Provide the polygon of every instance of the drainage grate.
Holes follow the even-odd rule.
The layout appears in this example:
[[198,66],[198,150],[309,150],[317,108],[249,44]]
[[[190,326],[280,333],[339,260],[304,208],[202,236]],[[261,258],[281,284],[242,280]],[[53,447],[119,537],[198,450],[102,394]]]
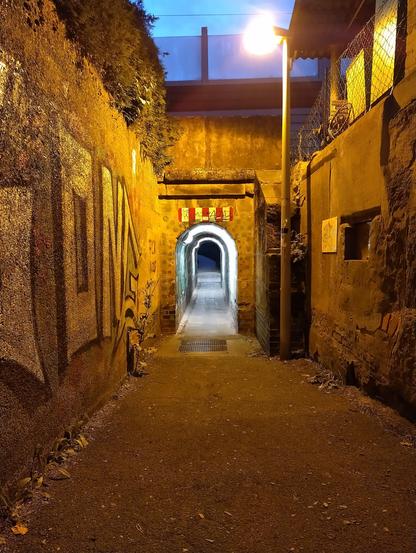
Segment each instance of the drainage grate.
[[226,340],[216,339],[183,339],[181,343],[179,350],[181,352],[210,352],[227,351],[227,344]]

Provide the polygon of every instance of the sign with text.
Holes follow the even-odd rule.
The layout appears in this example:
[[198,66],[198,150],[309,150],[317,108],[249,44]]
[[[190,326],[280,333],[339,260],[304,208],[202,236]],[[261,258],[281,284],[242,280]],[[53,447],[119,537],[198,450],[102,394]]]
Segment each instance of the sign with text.
[[334,217],[329,219],[322,221],[322,253],[337,253],[338,231],[338,217]]
[[179,208],[178,215],[179,222],[184,223],[216,222],[228,222],[233,220],[234,213],[232,207],[199,207],[195,208]]

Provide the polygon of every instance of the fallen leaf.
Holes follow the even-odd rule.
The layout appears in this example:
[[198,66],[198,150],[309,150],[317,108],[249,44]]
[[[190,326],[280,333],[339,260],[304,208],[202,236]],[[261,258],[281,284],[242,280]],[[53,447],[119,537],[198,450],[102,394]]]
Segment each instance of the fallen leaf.
[[21,489],[25,488],[31,481],[31,479],[29,476],[18,481],[17,484],[18,488]]
[[413,447],[413,443],[409,440],[404,440],[400,442],[400,445],[407,447]]
[[214,540],[210,539],[206,539],[204,540],[210,543],[214,543]]
[[233,516],[230,512],[226,511],[224,511],[224,513],[231,517]]
[[61,467],[60,467],[55,470],[51,471],[48,475],[51,480],[62,480],[71,478],[71,476],[69,472],[65,469]]
[[203,513],[198,513],[198,515],[201,519],[205,519],[205,517]]
[[34,484],[36,488],[40,488],[43,484],[43,476],[38,476],[40,477],[36,478],[35,477]]
[[18,523],[10,529],[14,535],[24,535],[28,532],[28,528],[23,524],[22,523]]

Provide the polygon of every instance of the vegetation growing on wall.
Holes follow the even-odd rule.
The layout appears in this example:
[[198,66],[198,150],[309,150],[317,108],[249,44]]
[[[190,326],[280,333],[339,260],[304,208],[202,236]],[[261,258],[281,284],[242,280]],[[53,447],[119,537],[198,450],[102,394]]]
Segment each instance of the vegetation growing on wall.
[[99,0],[54,0],[60,18],[65,22],[69,38],[78,44],[83,55],[89,59],[100,72],[104,85],[111,96],[115,106],[123,115],[128,125],[134,129],[142,145],[144,152],[152,161],[156,171],[160,173],[169,160],[166,149],[175,142],[176,134],[172,121],[167,117],[164,84],[164,72],[158,57],[158,50],[150,35],[150,31],[154,18],[145,11],[142,0]]

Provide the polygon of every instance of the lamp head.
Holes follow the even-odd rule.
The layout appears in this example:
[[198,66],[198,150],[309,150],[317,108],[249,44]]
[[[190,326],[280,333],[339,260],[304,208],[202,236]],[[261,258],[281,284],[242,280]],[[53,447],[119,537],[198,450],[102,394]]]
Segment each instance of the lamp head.
[[243,36],[243,43],[246,51],[254,55],[261,56],[270,54],[275,51],[278,45],[282,43],[284,39],[288,34],[287,30],[274,26],[272,22],[271,14],[263,13],[254,18],[247,27]]

